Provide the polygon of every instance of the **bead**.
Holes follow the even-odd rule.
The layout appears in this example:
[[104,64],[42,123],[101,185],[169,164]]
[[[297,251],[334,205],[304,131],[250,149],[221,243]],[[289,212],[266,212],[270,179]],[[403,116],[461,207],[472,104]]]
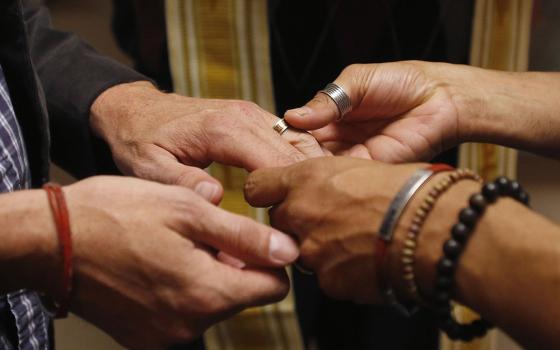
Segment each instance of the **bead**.
[[406,274],[402,277],[407,281],[413,281],[414,279],[414,275],[410,273]]
[[459,216],[459,220],[466,225],[470,227],[472,227],[476,222],[478,218],[478,213],[474,210],[471,208],[465,208],[460,211]]
[[443,322],[444,322],[450,318],[451,311],[449,305],[445,306],[447,307],[435,308],[434,310],[436,317],[439,321],[440,323]]
[[517,181],[513,180],[514,181],[510,181],[509,186],[509,191],[510,195],[515,196],[522,191],[521,185]]
[[464,243],[467,239],[468,238],[471,231],[470,227],[469,227],[464,224],[460,222],[456,224],[455,224],[452,229],[452,237],[459,242]]
[[436,288],[443,290],[449,289],[452,285],[452,280],[448,277],[441,276],[436,279]]
[[477,193],[477,194],[472,195],[469,200],[469,203],[470,207],[479,213],[483,213],[487,205],[486,200],[482,194]]
[[504,195],[508,195],[509,189],[509,184],[510,180],[507,178],[503,176],[496,178],[494,181],[498,189],[500,194]]
[[401,262],[406,265],[407,264],[411,264],[415,261],[410,257],[406,256],[401,258]]
[[420,230],[420,226],[416,224],[412,224],[410,228],[410,232],[417,234],[418,234]]
[[422,223],[422,219],[416,216],[415,216],[412,221],[412,223],[416,225],[420,225]]
[[450,301],[451,298],[449,293],[446,291],[442,291],[444,290],[436,292],[435,297],[435,301],[437,305],[441,307],[449,305]]
[[484,336],[487,332],[489,327],[483,319],[479,319],[474,321],[473,321],[471,329],[472,330],[472,334],[476,337],[480,337]]
[[487,201],[487,202],[491,203],[495,202],[497,198],[499,195],[499,191],[497,185],[494,183],[487,183],[482,187],[482,191],[481,192]]
[[429,195],[425,198],[425,202],[433,206],[433,205],[435,202],[435,197],[430,195]]
[[405,256],[413,257],[414,255],[414,250],[407,248],[406,248],[402,250],[402,254]]
[[435,188],[431,190],[430,189],[429,196],[434,197],[434,198],[438,196],[439,193],[438,192]]
[[420,207],[423,210],[427,212],[430,211],[431,207],[431,205],[425,202],[423,202]]
[[529,195],[525,192],[524,191],[520,191],[516,196],[515,198],[520,202],[524,204],[524,205],[528,205],[530,200],[530,199]]
[[459,180],[460,176],[458,172],[453,172],[455,173],[451,173],[449,176],[450,179],[455,182],[458,180]]
[[406,273],[412,273],[413,271],[413,266],[411,265],[405,265],[403,268],[403,272]]
[[417,247],[415,246],[417,245],[414,241],[410,240],[405,240],[404,244],[405,246],[405,247],[413,249]]
[[438,268],[438,272],[445,276],[450,276],[453,271],[454,271],[455,267],[455,262],[450,259],[446,258],[442,258],[438,263],[437,270]]
[[444,329],[446,334],[450,339],[454,340],[458,340],[461,334],[461,326],[454,321],[455,320],[450,320],[449,324],[445,326],[442,326],[442,329]]
[[418,208],[416,212],[416,215],[423,218],[427,215],[426,211],[421,208]]
[[443,248],[444,252],[448,258],[455,258],[461,253],[462,249],[462,245],[457,240],[453,239],[448,239],[445,243]]
[[416,234],[412,232],[408,232],[407,234],[407,238],[410,240],[415,240],[416,238]]

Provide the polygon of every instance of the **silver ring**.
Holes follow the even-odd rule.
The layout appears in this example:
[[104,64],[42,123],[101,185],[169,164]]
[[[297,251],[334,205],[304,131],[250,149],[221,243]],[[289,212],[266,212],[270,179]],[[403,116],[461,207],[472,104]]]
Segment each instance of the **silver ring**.
[[351,112],[352,108],[352,104],[349,97],[342,88],[337,85],[333,83],[328,83],[324,89],[319,91],[319,92],[324,94],[328,96],[336,105],[339,112],[339,115],[336,121],[342,120],[347,113]]
[[279,133],[278,134],[282,135],[289,127],[289,126],[285,120],[283,119],[279,119],[273,126],[273,130],[274,130]]

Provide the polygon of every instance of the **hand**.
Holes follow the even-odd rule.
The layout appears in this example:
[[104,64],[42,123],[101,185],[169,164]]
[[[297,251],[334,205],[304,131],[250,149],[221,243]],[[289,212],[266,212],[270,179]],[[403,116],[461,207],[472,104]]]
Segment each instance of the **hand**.
[[322,156],[323,152],[315,139],[309,133],[290,130],[280,137],[272,128],[278,118],[250,102],[191,98],[160,92],[146,81],[115,86],[99,96],[92,107],[91,123],[93,130],[107,141],[111,148],[114,160],[121,171],[125,174],[165,183],[189,187],[213,203],[218,203],[224,193],[220,183],[200,168],[208,166],[212,161],[244,168],[250,171],[262,167],[287,165],[311,157]]
[[[136,349],[162,349],[174,344],[189,342],[214,323],[230,316],[246,307],[264,304],[279,300],[288,292],[289,284],[286,273],[280,268],[297,258],[297,247],[289,237],[269,227],[219,209],[186,188],[158,184],[136,179],[116,177],[98,177],[82,181],[65,188],[73,234],[74,256],[74,289],[71,311],[96,325],[110,334],[124,346]],[[215,253],[218,249],[243,260],[252,266],[238,270],[215,260]],[[57,273],[51,273],[49,280],[56,280]]]
[[[380,64],[354,65],[347,67],[335,81],[352,99],[353,111],[345,116],[341,122],[334,122],[338,117],[338,109],[332,100],[324,94],[319,93],[304,107],[287,111],[284,118],[295,127],[307,130],[315,130],[311,133],[329,149],[335,153],[394,163],[427,160],[460,142],[459,131],[459,111],[462,107],[451,79],[459,76],[460,66],[415,61]],[[451,68],[455,72],[450,75]],[[464,85],[468,85],[467,79]]]
[[417,164],[400,165],[396,166],[378,162],[346,157],[325,157],[306,161],[288,167],[260,169],[250,174],[245,187],[245,195],[248,202],[257,207],[275,206],[270,212],[271,225],[298,238],[300,243],[301,263],[306,267],[316,272],[321,286],[325,293],[334,298],[351,300],[362,303],[377,303],[381,301],[376,283],[375,254],[375,246],[377,231],[390,202],[404,182],[421,165]]

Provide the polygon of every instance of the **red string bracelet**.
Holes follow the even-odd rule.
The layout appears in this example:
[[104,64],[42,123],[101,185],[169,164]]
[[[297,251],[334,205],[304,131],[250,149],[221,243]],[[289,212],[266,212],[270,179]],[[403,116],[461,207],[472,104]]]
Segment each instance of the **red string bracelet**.
[[63,265],[62,273],[60,277],[60,298],[56,304],[55,318],[63,318],[67,317],[72,289],[72,237],[69,219],[69,215],[63,191],[61,187],[57,184],[51,183],[46,183],[43,187],[47,194],[50,206],[57,230],[59,242],[60,253]]

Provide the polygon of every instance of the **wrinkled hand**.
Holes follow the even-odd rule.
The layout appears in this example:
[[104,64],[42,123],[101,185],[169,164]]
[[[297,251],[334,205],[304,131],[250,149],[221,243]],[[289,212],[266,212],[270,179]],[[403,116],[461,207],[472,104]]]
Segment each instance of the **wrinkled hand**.
[[[117,177],[95,177],[64,188],[68,203],[73,233],[74,257],[74,285],[72,311],[106,331],[124,346],[136,349],[162,349],[174,344],[191,341],[211,325],[247,307],[276,301],[284,297],[289,287],[287,275],[279,268],[297,259],[297,247],[291,238],[269,227],[219,209],[186,188],[159,184],[137,179]],[[246,261],[249,267],[238,269],[216,261],[215,250],[220,250]],[[48,280],[57,281],[58,266]]]
[[375,246],[377,231],[391,200],[408,177],[420,166],[419,164],[393,165],[373,161],[347,157],[326,157],[305,161],[288,167],[260,169],[250,174],[245,187],[245,196],[250,204],[260,207],[274,206],[270,213],[271,226],[295,236],[300,241],[300,260],[303,266],[316,272],[321,287],[329,296],[339,299],[346,299],[362,303],[380,303],[381,298],[378,292],[375,264]]
[[333,101],[324,94],[318,93],[306,106],[286,112],[285,117],[288,122],[295,127],[307,130],[315,130],[311,133],[329,149],[338,154],[348,155],[394,163],[424,160],[428,160],[445,150],[458,144],[459,140],[459,116],[456,92],[448,77],[460,76],[447,70],[461,70],[461,66],[415,61],[379,64],[353,65],[346,68],[335,81],[352,99],[353,111],[345,116],[341,122],[335,122],[339,113]]
[[311,157],[322,156],[323,152],[315,139],[308,133],[290,130],[281,136],[271,128],[278,118],[252,103],[244,101],[201,99],[160,92],[147,82],[137,82],[129,84],[121,84],[109,89],[100,95],[92,106],[91,123],[93,130],[109,144],[116,164],[123,173],[168,184],[173,184],[189,187],[213,203],[219,202],[223,194],[221,184],[202,169],[214,161],[244,168],[250,171],[262,167],[287,165]]

